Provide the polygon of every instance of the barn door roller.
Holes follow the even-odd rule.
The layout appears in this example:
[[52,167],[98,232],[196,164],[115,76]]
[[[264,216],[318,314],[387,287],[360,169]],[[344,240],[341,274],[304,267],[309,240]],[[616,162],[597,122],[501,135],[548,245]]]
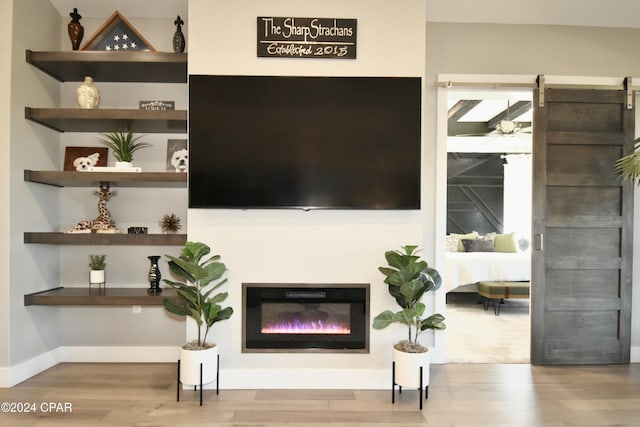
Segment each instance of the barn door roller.
[[537,76],[536,81],[537,88],[538,92],[538,98],[539,102],[538,104],[539,108],[543,108],[544,106],[545,100],[544,96],[545,86],[545,76],[541,74]]
[[633,101],[634,95],[633,97],[634,91],[633,93],[632,78],[630,77],[626,77],[623,84],[626,92],[626,105],[627,109],[633,109]]

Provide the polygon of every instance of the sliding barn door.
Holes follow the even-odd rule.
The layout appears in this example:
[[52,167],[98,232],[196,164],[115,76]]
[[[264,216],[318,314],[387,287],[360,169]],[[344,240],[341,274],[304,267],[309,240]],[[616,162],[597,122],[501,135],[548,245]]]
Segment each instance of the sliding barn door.
[[632,150],[634,130],[634,111],[627,108],[624,91],[595,90],[545,89],[544,105],[540,106],[537,92],[534,98],[534,145],[532,303],[532,343],[531,360],[533,364],[595,364],[628,363],[630,358],[630,340],[633,184],[621,184],[614,170],[615,160]]

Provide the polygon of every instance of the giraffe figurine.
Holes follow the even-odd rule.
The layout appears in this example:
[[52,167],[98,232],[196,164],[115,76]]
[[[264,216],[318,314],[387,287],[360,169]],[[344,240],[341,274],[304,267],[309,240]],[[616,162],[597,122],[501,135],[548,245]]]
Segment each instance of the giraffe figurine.
[[91,194],[98,196],[98,217],[92,220],[85,220],[81,221],[76,225],[67,231],[67,233],[120,233],[121,231],[117,229],[109,211],[106,206],[107,201],[115,194],[115,191],[110,191],[108,183],[101,183],[99,191],[95,191]]

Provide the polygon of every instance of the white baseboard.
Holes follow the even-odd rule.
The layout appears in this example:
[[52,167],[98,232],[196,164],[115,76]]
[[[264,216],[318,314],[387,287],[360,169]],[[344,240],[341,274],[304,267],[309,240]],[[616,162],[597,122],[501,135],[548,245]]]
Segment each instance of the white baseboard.
[[119,346],[64,346],[59,348],[62,362],[111,363],[158,363],[177,362],[178,358],[178,346],[151,347]]
[[630,352],[630,362],[633,363],[640,363],[640,347],[631,347]]
[[[373,369],[352,370],[336,369],[321,369],[317,370],[309,369],[225,369],[221,366],[220,377],[220,387],[226,389],[365,389],[370,390],[389,389],[391,381],[391,374],[390,369],[377,370]],[[215,383],[208,385],[208,388],[215,388]]]
[[[0,370],[0,386],[5,387],[11,387],[24,381],[37,374],[61,362],[59,348],[58,348],[37,356],[24,362]],[[4,374],[1,373],[5,370]]]

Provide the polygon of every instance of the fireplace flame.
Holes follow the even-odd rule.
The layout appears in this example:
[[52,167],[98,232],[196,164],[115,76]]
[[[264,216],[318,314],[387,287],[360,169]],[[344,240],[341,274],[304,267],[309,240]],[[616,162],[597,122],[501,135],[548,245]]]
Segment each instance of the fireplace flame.
[[293,321],[263,326],[260,333],[267,334],[350,334],[351,332],[350,327],[330,322],[323,322],[322,320],[307,322],[301,322],[297,320]]

